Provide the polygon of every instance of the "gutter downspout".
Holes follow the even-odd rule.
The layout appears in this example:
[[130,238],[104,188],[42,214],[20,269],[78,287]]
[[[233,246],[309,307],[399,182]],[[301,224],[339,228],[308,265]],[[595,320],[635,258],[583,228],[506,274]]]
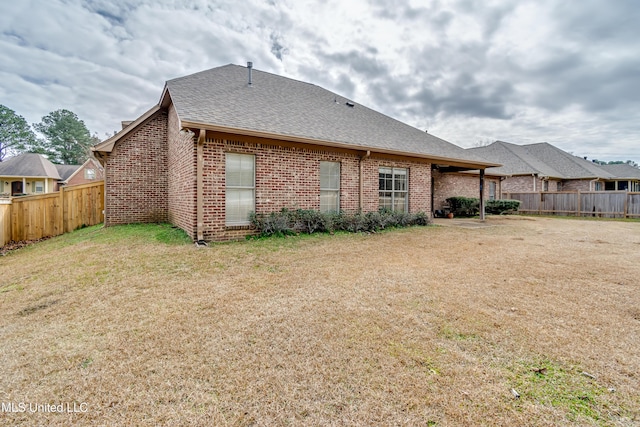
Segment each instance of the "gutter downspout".
[[364,186],[363,176],[364,174],[363,169],[364,165],[363,164],[363,160],[370,157],[370,152],[368,149],[365,154],[359,157],[359,211],[362,212],[364,203],[364,194],[363,196]]
[[196,235],[197,233],[196,239],[198,243],[203,242],[204,220],[203,197],[203,166],[204,160],[203,151],[203,147],[206,135],[206,130],[201,129],[198,136],[197,144],[196,187],[196,218],[197,224]]
[[533,192],[534,192],[538,191],[536,189],[536,174],[534,174],[536,173],[532,174],[533,180]]

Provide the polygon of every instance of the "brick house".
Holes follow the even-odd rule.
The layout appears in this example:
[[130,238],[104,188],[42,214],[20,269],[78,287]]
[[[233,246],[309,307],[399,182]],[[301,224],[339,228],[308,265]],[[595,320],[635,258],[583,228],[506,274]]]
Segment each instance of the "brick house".
[[285,208],[327,211],[367,212],[385,208],[401,211],[430,213],[433,209],[432,170],[475,170],[481,176],[485,168],[497,165],[463,149],[315,85],[256,70],[250,64],[246,67],[231,64],[167,81],[158,104],[113,136],[93,148],[95,155],[105,167],[105,225],[141,222],[169,222],[183,229],[195,240],[218,241],[238,238],[253,232],[248,219],[250,212],[267,213]]
[[500,194],[516,192],[565,191],[601,191],[605,189],[605,181],[615,178],[613,174],[584,158],[575,156],[547,143],[540,143],[524,145],[518,145],[501,141],[497,141],[487,146],[467,149],[479,156],[503,164],[499,167],[486,168],[486,174],[500,179]]
[[100,163],[94,158],[89,158],[81,165],[55,165],[61,178],[56,188],[66,185],[71,186],[85,184],[97,181],[100,181],[104,179],[104,169]]

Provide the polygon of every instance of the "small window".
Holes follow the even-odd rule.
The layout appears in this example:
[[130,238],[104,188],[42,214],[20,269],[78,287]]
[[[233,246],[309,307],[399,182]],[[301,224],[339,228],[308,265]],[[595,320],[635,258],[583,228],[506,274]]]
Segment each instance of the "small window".
[[44,193],[44,182],[42,181],[36,181],[33,183],[34,187],[34,193]]
[[548,192],[549,190],[549,182],[550,181],[546,180],[544,181],[543,182],[543,191]]
[[603,183],[601,182],[595,182],[595,186],[594,191],[603,191]]
[[379,209],[387,209],[396,212],[408,212],[408,170],[405,168],[379,168]]
[[627,191],[629,182],[627,181],[617,181],[617,187],[618,191]]
[[605,191],[615,191],[616,185],[615,187],[616,182],[614,181],[607,181],[609,182],[605,182]]
[[320,212],[338,212],[340,208],[339,204],[340,182],[340,163],[336,162],[320,161]]
[[225,219],[226,225],[249,225],[249,213],[255,210],[255,156],[243,154],[227,153],[225,169],[226,189]]
[[490,181],[489,184],[489,200],[495,200],[496,198],[496,182],[494,181]]
[[88,168],[84,170],[84,178],[88,180],[95,180],[96,178],[96,173],[95,169]]

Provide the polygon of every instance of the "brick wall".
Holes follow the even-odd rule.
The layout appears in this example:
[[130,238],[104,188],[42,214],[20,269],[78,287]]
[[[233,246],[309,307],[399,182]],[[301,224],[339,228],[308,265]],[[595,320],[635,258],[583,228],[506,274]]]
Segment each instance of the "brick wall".
[[[434,177],[434,209],[442,209],[446,199],[455,196],[476,198],[479,198],[479,175],[455,173],[441,173],[438,171],[433,171]],[[485,200],[489,200],[490,186],[491,181],[496,184],[496,199],[501,198],[501,180],[497,177],[485,176],[484,196]]]
[[161,110],[138,129],[117,143],[112,152],[106,161],[105,174],[106,188],[105,225],[110,225],[131,223],[164,222],[168,221],[167,148],[167,113]]
[[168,221],[184,230],[192,239],[196,239],[196,144],[193,133],[180,131],[180,124],[175,108],[171,105],[168,111],[168,127],[167,131],[168,141],[167,163],[168,177]]
[[[320,188],[319,161],[333,161],[341,163],[340,208],[347,212],[356,212],[359,208],[359,156],[355,153],[339,153],[327,150],[280,146],[275,144],[262,144],[243,140],[242,136],[230,140],[215,138],[207,139],[204,148],[204,240],[228,240],[242,237],[253,232],[245,227],[225,227],[225,153],[230,152],[251,154],[255,155],[256,178],[256,212],[261,213],[277,212],[283,208],[320,210]],[[394,161],[371,157],[364,160],[364,211],[378,210],[378,168],[382,166],[403,167],[409,168],[409,208],[411,212],[423,211],[428,212],[430,204],[430,164],[404,161]]]
[[587,180],[567,180],[563,181],[561,185],[562,191],[593,191],[590,187],[590,180],[586,179]]
[[[514,176],[505,178],[502,183],[502,189],[503,193],[520,192],[525,192],[542,191],[542,180],[536,177],[535,178],[531,175],[524,175],[522,176]],[[535,181],[535,190],[534,187],[534,179]]]

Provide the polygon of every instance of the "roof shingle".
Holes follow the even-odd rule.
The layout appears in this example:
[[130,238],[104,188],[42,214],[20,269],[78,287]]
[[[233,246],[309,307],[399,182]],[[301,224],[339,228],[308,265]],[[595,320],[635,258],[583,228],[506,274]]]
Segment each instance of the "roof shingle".
[[252,69],[252,85],[248,85],[248,71],[246,67],[231,64],[167,81],[166,87],[180,119],[184,122],[202,123],[292,137],[344,144],[355,148],[376,149],[448,159],[456,159],[478,164],[495,164],[455,145],[315,85]]

